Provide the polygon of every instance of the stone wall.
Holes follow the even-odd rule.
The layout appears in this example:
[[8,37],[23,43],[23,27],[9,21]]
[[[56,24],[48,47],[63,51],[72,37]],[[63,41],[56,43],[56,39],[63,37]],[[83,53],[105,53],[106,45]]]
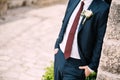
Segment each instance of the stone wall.
[[43,7],[47,5],[50,5],[54,3],[58,3],[59,1],[59,3],[68,1],[66,0],[4,0],[2,1],[5,1],[5,3],[2,2],[1,4],[1,0],[0,1],[0,16],[5,15],[3,14],[7,13],[7,9],[10,8],[14,8],[24,6],[32,6],[33,5]]
[[63,2],[68,0],[8,0],[8,7],[11,8],[23,6],[28,6],[35,5],[40,6],[44,6],[54,3],[59,2]]
[[109,17],[107,30],[105,38],[103,48],[103,52],[102,50],[103,54],[102,55],[99,69],[98,76],[97,80],[120,80],[120,1],[118,0],[113,0],[110,11]]
[[66,0],[38,0],[37,3],[37,5],[42,6],[50,5],[56,3],[62,3],[68,1]]
[[8,0],[8,6],[9,8],[13,8],[23,6],[29,6],[33,4],[37,3],[37,0]]
[[6,14],[7,8],[7,1],[5,0],[0,0],[0,17],[4,14]]

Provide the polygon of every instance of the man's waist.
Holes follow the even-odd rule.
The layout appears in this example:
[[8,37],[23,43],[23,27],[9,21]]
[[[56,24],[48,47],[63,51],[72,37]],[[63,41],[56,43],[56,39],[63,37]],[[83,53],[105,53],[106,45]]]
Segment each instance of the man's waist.
[[[71,51],[71,55],[70,56],[71,58],[80,59],[79,51],[77,49],[76,51],[72,49],[74,51]],[[62,43],[59,45],[62,52],[64,53],[65,48],[65,44],[63,45]]]

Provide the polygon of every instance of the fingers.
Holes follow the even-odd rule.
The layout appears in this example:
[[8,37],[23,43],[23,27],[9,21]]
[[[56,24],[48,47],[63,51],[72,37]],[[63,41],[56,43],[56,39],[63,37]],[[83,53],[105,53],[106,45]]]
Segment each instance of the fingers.
[[54,54],[56,54],[57,53],[59,49],[57,48],[55,49],[54,50]]
[[88,77],[91,73],[88,68],[88,66],[80,66],[79,69],[84,69],[85,71],[85,76]]
[[86,69],[88,67],[86,66],[80,66],[79,69]]

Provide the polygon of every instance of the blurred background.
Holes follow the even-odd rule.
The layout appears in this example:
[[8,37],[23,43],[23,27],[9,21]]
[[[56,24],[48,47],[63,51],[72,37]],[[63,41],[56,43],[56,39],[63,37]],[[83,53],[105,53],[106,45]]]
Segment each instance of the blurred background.
[[45,71],[45,68],[50,65],[51,65],[51,62],[53,62],[54,56],[53,50],[54,48],[54,44],[58,34],[59,30],[61,26],[62,19],[65,11],[67,1],[65,0],[0,0],[0,80],[41,80],[41,78]]
[[[54,54],[53,50],[54,48],[54,44],[58,34],[61,27],[62,22],[67,4],[68,0],[0,0],[0,80],[41,80],[42,76],[45,72],[45,67],[50,66],[54,59]],[[108,25],[107,30],[104,42],[101,60],[99,69],[98,74],[97,80],[120,80],[120,14],[120,1],[118,0],[113,0],[111,5],[109,17],[107,27]],[[107,2],[111,2],[111,0],[107,0]]]

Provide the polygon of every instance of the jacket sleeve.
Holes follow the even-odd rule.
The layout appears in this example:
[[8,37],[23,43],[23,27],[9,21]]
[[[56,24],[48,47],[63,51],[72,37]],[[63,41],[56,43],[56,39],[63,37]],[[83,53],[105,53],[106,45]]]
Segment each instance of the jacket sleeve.
[[99,18],[97,22],[97,35],[96,33],[97,37],[96,35],[96,41],[93,52],[92,59],[89,65],[88,64],[89,68],[90,68],[96,72],[97,72],[97,69],[99,65],[99,62],[101,54],[102,47],[104,35],[105,35],[107,23],[109,10],[109,7],[107,8],[103,11],[101,11],[98,18]]

